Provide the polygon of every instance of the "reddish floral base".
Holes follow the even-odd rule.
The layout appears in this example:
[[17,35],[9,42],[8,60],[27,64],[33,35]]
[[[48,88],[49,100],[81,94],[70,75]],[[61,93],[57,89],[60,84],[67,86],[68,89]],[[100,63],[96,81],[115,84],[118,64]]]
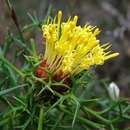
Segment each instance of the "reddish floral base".
[[45,60],[42,62],[41,62],[36,71],[36,76],[40,78],[44,78],[48,79],[48,74],[45,70],[45,67],[49,66],[47,65]]
[[[47,65],[45,60],[42,62],[41,63],[38,67],[36,71],[36,76],[40,78],[46,78],[44,79],[48,80],[48,74],[45,69],[45,68],[49,66]],[[57,74],[56,73],[53,77],[53,81],[54,80],[58,82],[62,81],[63,79],[63,83],[69,86],[70,88],[71,84],[71,79],[68,77],[62,74],[64,73],[61,72]],[[56,90],[58,92],[62,93],[67,91],[68,89],[62,86],[57,86],[53,89]]]

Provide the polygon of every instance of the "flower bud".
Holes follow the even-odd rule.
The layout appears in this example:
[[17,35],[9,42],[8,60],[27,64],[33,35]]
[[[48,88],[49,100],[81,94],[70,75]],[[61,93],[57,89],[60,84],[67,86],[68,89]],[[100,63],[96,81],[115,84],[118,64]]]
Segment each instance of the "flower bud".
[[109,84],[108,91],[109,95],[113,101],[114,101],[118,100],[120,91],[117,85],[118,84],[116,84],[113,82]]

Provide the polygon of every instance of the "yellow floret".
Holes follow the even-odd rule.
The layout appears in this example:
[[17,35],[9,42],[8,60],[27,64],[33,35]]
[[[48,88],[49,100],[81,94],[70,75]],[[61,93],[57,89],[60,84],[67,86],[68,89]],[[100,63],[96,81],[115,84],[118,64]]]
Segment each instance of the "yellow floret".
[[115,53],[107,52],[105,51],[110,48],[111,44],[103,44],[102,46],[100,42],[96,37],[100,32],[99,28],[88,25],[87,24],[83,27],[77,25],[77,22],[78,18],[76,15],[71,21],[69,18],[67,22],[61,22],[62,20],[62,12],[60,11],[58,12],[57,23],[55,20],[53,21],[48,20],[48,21],[47,25],[43,25],[42,29],[43,33],[43,36],[46,40],[46,48],[44,56],[44,58],[49,66],[49,69],[53,71],[55,73],[61,72],[62,71],[64,75],[70,74],[74,74],[75,75],[79,73],[84,70],[88,70],[91,67],[95,65],[101,65],[107,60],[111,58],[113,58],[119,55],[119,53]]

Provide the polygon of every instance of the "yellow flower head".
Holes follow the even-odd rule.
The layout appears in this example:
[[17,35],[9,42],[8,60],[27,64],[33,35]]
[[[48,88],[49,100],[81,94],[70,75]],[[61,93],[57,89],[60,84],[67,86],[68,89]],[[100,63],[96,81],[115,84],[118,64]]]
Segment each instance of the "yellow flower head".
[[56,17],[53,21],[48,18],[48,20],[47,25],[42,25],[43,37],[45,38],[46,42],[46,47],[44,56],[44,60],[45,60],[48,67],[54,74],[57,74],[61,72],[65,75],[69,75],[71,74],[75,75],[79,73],[84,70],[88,70],[91,67],[95,65],[101,65],[107,60],[111,58],[115,57],[119,55],[119,53],[111,53],[111,51],[106,52],[108,48],[110,48],[111,44],[105,44],[101,45],[100,41],[96,37],[100,32],[99,28],[86,24],[86,25],[82,27],[78,25],[77,24],[78,17],[76,16],[72,19],[69,18],[66,22],[61,22],[62,17],[62,13],[60,10],[58,13],[57,19]]

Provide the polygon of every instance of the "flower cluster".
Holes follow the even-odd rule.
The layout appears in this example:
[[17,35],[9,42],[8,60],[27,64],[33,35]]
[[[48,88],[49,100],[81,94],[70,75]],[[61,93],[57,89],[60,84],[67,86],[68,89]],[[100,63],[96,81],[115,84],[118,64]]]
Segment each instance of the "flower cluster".
[[112,53],[111,51],[107,51],[111,46],[111,44],[101,44],[97,37],[96,37],[100,32],[99,28],[91,26],[92,25],[87,24],[82,27],[78,25],[77,24],[78,17],[76,16],[72,19],[69,18],[66,22],[62,22],[62,12],[60,11],[59,10],[57,18],[56,16],[54,20],[52,20],[48,18],[47,24],[42,26],[43,36],[44,37],[46,41],[46,45],[45,52],[42,65],[41,66],[41,71],[43,68],[43,71],[46,64],[48,68],[48,69],[53,72],[54,75],[58,74],[67,75],[76,75],[82,71],[87,70],[91,67],[95,65],[102,65],[105,61],[118,55],[118,53]]

